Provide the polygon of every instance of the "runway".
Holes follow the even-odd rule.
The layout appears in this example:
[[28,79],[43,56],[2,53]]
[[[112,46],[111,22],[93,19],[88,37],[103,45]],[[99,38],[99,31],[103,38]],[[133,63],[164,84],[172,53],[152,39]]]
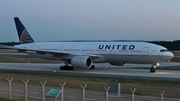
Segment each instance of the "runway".
[[[60,64],[51,64],[33,63],[0,63],[0,71],[4,71],[23,72],[29,72],[53,74],[60,74],[77,75],[96,76],[110,77],[127,78],[137,78],[144,79],[163,80],[171,80],[180,81],[180,70],[156,70],[156,72],[154,73],[150,73],[149,71],[150,65],[141,65],[129,64],[125,66],[120,67],[116,66],[112,66],[107,64],[95,64],[96,68],[94,69],[76,69],[72,71],[68,71],[60,70],[59,69]],[[180,63],[162,63],[160,67],[159,68],[175,66],[180,66]],[[141,68],[141,69],[137,69],[137,68]],[[142,69],[143,67],[145,69]]]

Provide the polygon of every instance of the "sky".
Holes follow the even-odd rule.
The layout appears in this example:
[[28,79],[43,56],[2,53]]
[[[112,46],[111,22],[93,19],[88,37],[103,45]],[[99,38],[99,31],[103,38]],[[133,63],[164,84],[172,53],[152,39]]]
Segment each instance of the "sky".
[[18,17],[24,25],[35,41],[52,41],[75,40],[133,40],[156,41],[171,41],[180,39],[180,0],[0,0],[0,42],[11,42],[13,41],[17,42],[19,41],[16,29],[13,18]]

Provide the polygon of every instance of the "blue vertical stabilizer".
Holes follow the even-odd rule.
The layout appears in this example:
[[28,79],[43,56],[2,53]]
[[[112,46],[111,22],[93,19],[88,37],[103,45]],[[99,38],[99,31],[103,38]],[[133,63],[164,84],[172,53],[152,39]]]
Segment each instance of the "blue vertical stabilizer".
[[19,38],[20,43],[23,44],[28,43],[32,43],[35,41],[33,39],[28,32],[24,26],[21,22],[18,17],[14,17],[14,19],[17,31]]

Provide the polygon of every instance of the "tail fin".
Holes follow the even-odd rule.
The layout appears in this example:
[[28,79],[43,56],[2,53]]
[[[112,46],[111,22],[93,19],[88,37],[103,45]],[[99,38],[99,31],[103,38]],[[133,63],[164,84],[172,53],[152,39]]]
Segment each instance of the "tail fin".
[[32,43],[35,41],[33,39],[28,32],[24,26],[21,22],[18,17],[14,17],[14,19],[17,31],[19,38],[20,43],[23,44],[28,43]]

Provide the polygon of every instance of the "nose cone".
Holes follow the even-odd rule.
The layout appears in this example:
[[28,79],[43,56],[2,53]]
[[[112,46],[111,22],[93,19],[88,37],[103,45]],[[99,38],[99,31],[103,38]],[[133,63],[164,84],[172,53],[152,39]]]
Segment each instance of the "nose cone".
[[164,54],[160,55],[161,62],[167,61],[173,58],[174,56],[174,54],[169,51],[167,52],[161,52]]
[[170,51],[168,55],[171,60],[174,56],[175,55],[171,52]]

